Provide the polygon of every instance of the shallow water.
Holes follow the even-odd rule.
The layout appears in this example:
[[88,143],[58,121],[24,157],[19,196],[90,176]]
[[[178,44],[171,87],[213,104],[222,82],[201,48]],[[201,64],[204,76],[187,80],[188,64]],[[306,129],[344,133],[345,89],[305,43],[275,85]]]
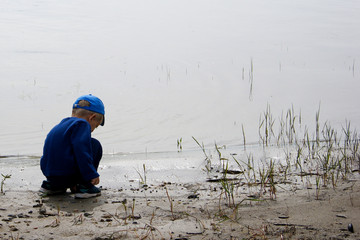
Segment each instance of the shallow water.
[[281,114],[293,106],[297,114],[301,113],[302,123],[308,125],[310,133],[314,132],[315,115],[320,105],[320,122],[327,121],[340,131],[347,118],[353,128],[360,128],[360,116],[357,97],[360,88],[359,43],[360,1],[325,0],[314,1],[258,0],[252,1],[184,0],[166,1],[160,0],[114,1],[71,1],[13,0],[0,2],[0,102],[1,108],[0,141],[0,155],[41,155],[43,142],[49,130],[63,118],[70,115],[72,103],[79,95],[91,93],[100,97],[106,105],[106,125],[97,129],[93,135],[102,142],[105,153],[147,153],[160,151],[177,153],[177,140],[181,138],[183,150],[199,149],[192,136],[208,146],[213,146],[215,141],[220,145],[238,145],[243,143],[242,126],[244,126],[247,143],[258,142],[259,117],[269,103],[273,115],[277,122]]
[[[209,157],[210,165],[207,165],[207,161],[205,155],[200,151],[166,152],[118,154],[106,154],[101,161],[99,167],[98,171],[100,175],[100,186],[106,188],[119,189],[140,188],[143,184],[152,185],[158,185],[164,183],[173,183],[192,184],[203,183],[208,179],[217,179],[222,177],[223,166],[224,162],[219,159],[217,151],[213,148],[206,151],[206,155]],[[11,156],[0,159],[0,165],[1,173],[5,175],[10,175],[12,176],[4,181],[5,185],[4,189],[15,191],[37,191],[43,180],[45,180],[39,167],[40,160],[38,157],[24,156]],[[248,156],[255,160],[250,162],[254,169],[262,168],[267,165],[270,159],[276,163],[281,163],[285,158],[283,150],[276,147],[260,148],[256,145],[247,147],[245,151],[243,148],[233,147],[220,150],[223,158],[227,158],[228,169],[233,170],[241,170],[238,164],[234,161],[234,157],[245,170]],[[206,166],[211,166],[211,171],[206,170]]]

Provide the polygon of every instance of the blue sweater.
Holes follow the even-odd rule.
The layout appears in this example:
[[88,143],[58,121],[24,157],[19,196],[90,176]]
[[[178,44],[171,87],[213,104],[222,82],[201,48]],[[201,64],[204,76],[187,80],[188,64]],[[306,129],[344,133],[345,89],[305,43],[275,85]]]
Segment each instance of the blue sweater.
[[70,117],[64,119],[49,132],[46,138],[43,151],[43,155],[40,162],[41,170],[46,177],[59,176],[73,176],[80,173],[85,181],[89,181],[99,176],[93,164],[91,144],[91,128],[89,123],[83,119],[74,117]]

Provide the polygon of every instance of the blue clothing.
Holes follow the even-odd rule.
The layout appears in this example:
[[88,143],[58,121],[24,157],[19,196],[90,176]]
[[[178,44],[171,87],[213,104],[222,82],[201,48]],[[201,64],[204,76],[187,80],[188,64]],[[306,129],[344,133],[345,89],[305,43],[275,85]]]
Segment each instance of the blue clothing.
[[43,155],[40,162],[41,169],[43,173],[48,179],[55,178],[60,178],[75,179],[77,183],[82,182],[89,182],[93,179],[98,177],[97,168],[102,155],[102,149],[100,143],[95,139],[91,138],[91,128],[89,123],[83,119],[74,117],[70,117],[64,119],[49,132],[46,138],[43,151]]

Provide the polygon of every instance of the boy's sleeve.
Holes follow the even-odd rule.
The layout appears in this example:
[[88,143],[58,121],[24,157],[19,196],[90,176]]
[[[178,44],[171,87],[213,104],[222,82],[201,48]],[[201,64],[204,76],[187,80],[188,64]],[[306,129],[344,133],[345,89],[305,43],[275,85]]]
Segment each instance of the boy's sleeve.
[[93,164],[93,160],[91,144],[91,130],[90,125],[86,122],[80,121],[74,129],[72,133],[72,145],[76,161],[82,176],[85,181],[89,181],[95,178],[100,177],[96,170]]

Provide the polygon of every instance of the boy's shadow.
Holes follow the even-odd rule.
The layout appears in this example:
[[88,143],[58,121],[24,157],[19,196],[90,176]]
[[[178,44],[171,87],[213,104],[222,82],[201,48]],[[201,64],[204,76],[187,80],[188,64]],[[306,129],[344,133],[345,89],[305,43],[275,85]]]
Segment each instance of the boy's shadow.
[[42,202],[46,208],[48,212],[56,212],[61,211],[69,213],[79,213],[92,212],[95,208],[105,204],[106,200],[104,196],[100,196],[92,198],[84,199],[75,199],[73,193],[72,195],[69,191],[67,193],[59,195],[55,195],[45,196],[42,198]]

